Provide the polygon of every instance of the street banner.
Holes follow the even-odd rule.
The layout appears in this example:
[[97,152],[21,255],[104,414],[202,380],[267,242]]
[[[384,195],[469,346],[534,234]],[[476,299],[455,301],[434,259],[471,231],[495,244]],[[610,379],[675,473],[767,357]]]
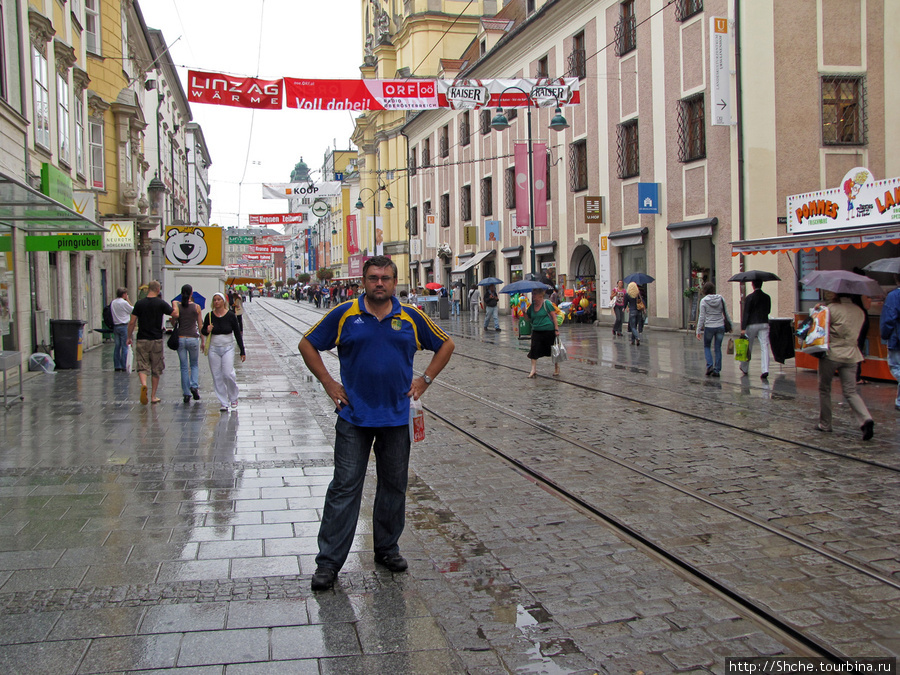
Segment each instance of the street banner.
[[577,78],[520,78],[516,79],[483,79],[437,80],[437,107],[456,109],[477,109],[488,107],[516,108],[533,106],[546,107],[573,105],[580,103],[580,95]]
[[710,95],[712,111],[711,120],[711,126],[729,126],[731,121],[730,85],[731,81],[730,58],[730,40],[728,19],[720,17],[710,17],[710,70],[711,90]]
[[284,253],[284,246],[268,245],[249,245],[249,251],[255,253]]
[[244,260],[253,261],[271,261],[273,257],[269,254],[255,253],[245,253],[241,256]]
[[534,221],[535,227],[547,227],[547,151],[546,144],[542,143],[534,143],[532,163],[534,192]]
[[289,242],[297,238],[299,235],[295,236],[291,235],[268,235],[255,238],[258,245],[259,244],[269,244],[283,242]]
[[354,80],[333,80],[284,78],[286,107],[308,110],[340,110],[361,111],[384,110],[420,110],[438,108],[435,80],[425,79],[378,80],[374,79]]
[[342,183],[337,181],[329,182],[307,183],[288,183],[262,184],[262,197],[266,199],[289,199],[301,197],[326,197],[337,196],[341,194]]
[[279,225],[294,224],[303,224],[303,213],[284,213],[282,214],[249,214],[249,226],[256,226]]
[[223,74],[188,70],[188,100],[192,103],[203,103],[255,109],[282,109],[282,80],[264,80],[256,78],[227,76]]
[[353,255],[359,253],[359,246],[357,224],[357,215],[348,215],[346,218],[346,231],[347,251],[348,255]]
[[527,227],[530,223],[530,215],[529,194],[528,177],[529,173],[528,166],[528,149],[526,144],[522,143],[517,143],[514,147],[514,165],[515,179],[516,221],[522,225]]

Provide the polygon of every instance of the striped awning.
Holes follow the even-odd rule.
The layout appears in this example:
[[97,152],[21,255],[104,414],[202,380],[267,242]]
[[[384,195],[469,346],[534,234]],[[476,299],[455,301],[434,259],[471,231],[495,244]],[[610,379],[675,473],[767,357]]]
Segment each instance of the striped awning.
[[732,242],[732,256],[766,253],[814,251],[855,248],[861,248],[870,244],[882,245],[886,243],[900,243],[900,223],[849,231],[841,230]]

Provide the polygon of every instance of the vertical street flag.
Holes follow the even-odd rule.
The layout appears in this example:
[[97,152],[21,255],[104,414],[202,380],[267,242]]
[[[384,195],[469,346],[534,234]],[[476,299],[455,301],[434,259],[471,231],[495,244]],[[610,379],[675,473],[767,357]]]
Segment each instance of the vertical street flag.
[[359,248],[357,224],[357,219],[356,215],[348,215],[346,218],[346,231],[347,251],[348,255],[353,255],[359,253]]
[[528,152],[526,144],[516,143],[514,149],[515,196],[516,202],[516,221],[523,226],[527,227],[530,222],[529,193],[528,184]]
[[534,217],[535,227],[547,227],[547,148],[545,143],[534,143],[532,160],[534,191]]

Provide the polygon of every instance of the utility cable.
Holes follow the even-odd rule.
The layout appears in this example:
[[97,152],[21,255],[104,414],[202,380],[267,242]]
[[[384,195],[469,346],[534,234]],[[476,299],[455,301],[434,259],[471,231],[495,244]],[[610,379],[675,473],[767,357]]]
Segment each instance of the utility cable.
[[[238,217],[240,220],[241,209],[242,189],[246,176],[249,164],[249,158],[252,142],[252,138],[254,127],[256,109],[251,109],[251,115],[250,126],[242,176],[238,184]],[[259,78],[259,71],[261,60],[261,56],[264,21],[265,0],[261,0],[260,17],[260,25],[258,43],[257,64],[255,78]]]

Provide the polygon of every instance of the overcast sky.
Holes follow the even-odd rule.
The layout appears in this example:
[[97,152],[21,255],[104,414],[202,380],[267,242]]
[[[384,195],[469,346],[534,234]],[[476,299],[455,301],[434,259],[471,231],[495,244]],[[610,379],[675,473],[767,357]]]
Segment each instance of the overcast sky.
[[[359,79],[362,60],[360,0],[140,0],[140,6],[148,27],[162,30],[186,93],[188,68],[271,80],[285,76],[330,79]],[[231,107],[191,103],[193,121],[201,125],[213,163],[210,170],[212,206],[211,222],[226,227],[247,227],[249,213],[286,213],[287,201],[261,199],[261,182],[289,182],[292,167],[303,158],[313,171],[321,168],[327,149],[349,149],[354,117],[349,112],[301,111],[292,109],[251,111]]]

